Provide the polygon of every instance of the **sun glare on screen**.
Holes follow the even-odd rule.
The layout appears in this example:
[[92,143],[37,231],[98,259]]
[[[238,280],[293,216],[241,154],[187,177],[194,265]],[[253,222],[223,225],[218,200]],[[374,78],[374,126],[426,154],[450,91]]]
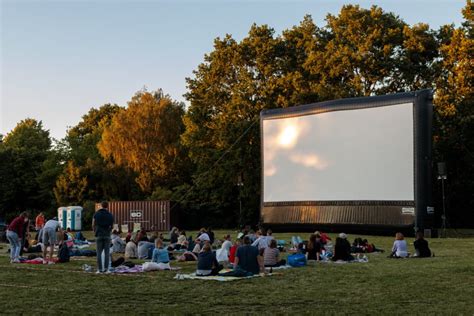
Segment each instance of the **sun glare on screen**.
[[293,147],[296,143],[297,138],[298,134],[297,128],[293,125],[288,125],[290,126],[286,126],[280,134],[278,138],[278,142],[282,147],[287,148]]

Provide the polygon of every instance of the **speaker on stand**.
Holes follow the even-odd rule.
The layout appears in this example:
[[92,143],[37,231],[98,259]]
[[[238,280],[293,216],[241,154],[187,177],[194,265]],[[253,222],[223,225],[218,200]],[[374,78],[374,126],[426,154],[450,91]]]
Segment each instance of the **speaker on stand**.
[[443,212],[441,218],[442,222],[441,223],[441,228],[443,233],[443,237],[446,238],[446,224],[447,220],[446,215],[446,209],[445,184],[445,180],[447,180],[447,172],[446,163],[444,162],[438,162],[437,165],[438,176],[437,179],[441,181],[442,191],[442,210]]

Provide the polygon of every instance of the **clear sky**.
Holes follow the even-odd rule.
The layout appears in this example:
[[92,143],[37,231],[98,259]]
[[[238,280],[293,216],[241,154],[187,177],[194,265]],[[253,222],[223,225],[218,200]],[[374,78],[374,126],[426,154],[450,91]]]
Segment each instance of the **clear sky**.
[[323,27],[326,13],[337,14],[343,4],[356,3],[366,8],[375,4],[398,15],[409,24],[424,22],[436,29],[441,25],[452,23],[460,25],[462,18],[461,10],[465,5],[465,0],[388,0],[384,1],[290,0],[285,1],[273,0],[247,1],[241,0],[161,1],[81,0],[74,1],[0,0],[0,58],[1,64],[0,89],[0,134],[6,134],[21,120],[28,117],[43,121],[45,128],[50,130],[52,136],[58,139],[64,137],[68,126],[75,126],[91,107],[99,107],[107,102],[125,105],[135,92],[146,86],[150,90],[161,88],[174,99],[185,102],[183,95],[186,91],[185,78],[192,76],[192,72],[203,60],[204,54],[212,51],[213,40],[228,33],[238,40],[244,38],[252,23],[267,24],[275,29],[278,35],[283,30],[298,24],[306,14],[311,14],[316,24]]

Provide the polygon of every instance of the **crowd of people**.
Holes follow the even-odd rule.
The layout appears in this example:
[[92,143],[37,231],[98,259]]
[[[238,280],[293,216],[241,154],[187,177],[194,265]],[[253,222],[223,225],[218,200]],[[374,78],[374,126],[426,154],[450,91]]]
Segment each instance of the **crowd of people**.
[[[110,273],[113,259],[111,254],[117,254],[121,257],[113,262],[122,263],[131,259],[144,259],[156,264],[162,270],[171,269],[170,262],[174,260],[179,261],[196,261],[196,275],[203,276],[217,275],[230,276],[247,276],[264,272],[266,267],[273,268],[286,265],[287,261],[280,256],[282,251],[304,255],[305,260],[326,261],[353,261],[355,254],[375,252],[384,252],[366,239],[356,238],[351,245],[345,233],[339,233],[333,246],[332,240],[327,234],[317,231],[304,240],[297,236],[292,238],[292,247],[288,249],[284,246],[285,242],[274,239],[271,229],[259,229],[254,231],[248,226],[239,232],[235,241],[228,233],[218,240],[210,228],[201,228],[195,238],[186,235],[186,231],[173,227],[166,237],[161,233],[155,232],[150,234],[145,230],[134,232],[129,231],[123,240],[119,231],[113,230],[114,218],[108,210],[108,202],[102,202],[102,207],[93,216],[93,230],[95,235],[97,266],[97,273]],[[58,257],[62,250],[70,252],[71,245],[83,242],[83,236],[79,233],[75,237],[69,229],[64,232],[56,217],[46,221],[42,212],[37,216],[35,222],[36,236],[34,240],[29,239],[29,213],[23,212],[8,225],[7,235],[10,245],[10,255],[11,263],[20,262],[21,250],[28,251],[28,247],[38,247],[34,250],[42,253],[43,263],[54,262],[54,246],[59,244]],[[407,243],[402,233],[397,233],[389,258],[404,258],[410,256]],[[432,254],[422,233],[418,231],[414,245],[415,251],[412,257],[430,257]]]

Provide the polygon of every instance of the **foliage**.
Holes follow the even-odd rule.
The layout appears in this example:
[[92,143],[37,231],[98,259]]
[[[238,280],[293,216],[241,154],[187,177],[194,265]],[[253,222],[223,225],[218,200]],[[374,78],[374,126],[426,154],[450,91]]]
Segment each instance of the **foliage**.
[[[205,56],[204,61],[187,81],[189,92],[185,95],[191,104],[185,116],[186,131],[183,135],[183,143],[189,148],[190,156],[196,166],[193,191],[189,199],[200,206],[207,205],[209,216],[232,216],[235,222],[240,215],[238,200],[242,197],[244,222],[256,222],[260,200],[260,139],[258,122],[260,110],[353,96],[364,96],[432,87],[438,69],[433,66],[438,55],[435,33],[424,24],[409,26],[392,13],[387,13],[375,6],[368,10],[352,5],[342,6],[339,16],[327,15],[327,26],[318,28],[308,15],[299,25],[283,32],[281,36],[275,36],[273,29],[265,25],[252,26],[247,37],[238,42],[229,35],[214,42],[214,50]],[[239,193],[236,183],[238,175],[243,175],[244,185]]]
[[69,161],[63,174],[58,177],[54,191],[55,196],[57,201],[59,205],[67,206],[68,205],[82,205],[84,198],[85,193],[87,186],[87,178],[81,175],[80,170],[74,163],[73,161]]
[[436,108],[435,151],[436,161],[446,161],[448,168],[448,184],[447,198],[451,224],[463,225],[474,220],[472,212],[474,208],[474,198],[472,194],[474,190],[474,182],[471,177],[474,173],[474,43],[472,4],[469,0],[463,12],[466,20],[462,27],[455,29],[451,27],[440,48],[442,73],[438,78],[435,102]]
[[14,129],[9,133],[5,137],[0,145],[0,154],[1,162],[0,171],[2,182],[0,193],[0,217],[4,216],[10,219],[18,212],[27,210],[35,212],[51,206],[50,201],[44,199],[44,195],[48,196],[51,191],[51,187],[45,186],[45,173],[50,172],[49,170],[43,168],[43,165],[50,156],[51,139],[48,131],[44,129],[41,121],[37,121],[33,119],[25,119],[18,123]]
[[[87,179],[85,189],[80,195],[80,201],[87,200],[98,201],[106,199],[117,199],[128,200],[137,197],[134,191],[137,191],[133,183],[134,174],[123,168],[106,162],[100,154],[97,145],[101,138],[105,127],[109,125],[114,115],[124,109],[114,104],[105,104],[97,109],[92,107],[78,124],[70,129],[61,144],[63,153],[66,155],[65,160],[77,167],[78,171],[83,177]],[[67,192],[75,190],[74,183],[65,181],[70,175],[67,167],[65,167],[56,187],[56,197],[59,204],[66,205],[60,203],[72,203],[71,198]],[[78,201],[74,203],[82,203]]]
[[183,164],[181,158],[186,156],[180,144],[180,136],[183,130],[182,116],[184,112],[184,105],[173,101],[166,95],[160,90],[154,92],[140,91],[129,101],[127,109],[116,114],[111,121],[111,125],[106,127],[98,147],[103,157],[116,165],[126,167],[137,173],[136,181],[144,192],[150,194],[156,186],[166,186],[170,187],[179,183],[182,168]]

